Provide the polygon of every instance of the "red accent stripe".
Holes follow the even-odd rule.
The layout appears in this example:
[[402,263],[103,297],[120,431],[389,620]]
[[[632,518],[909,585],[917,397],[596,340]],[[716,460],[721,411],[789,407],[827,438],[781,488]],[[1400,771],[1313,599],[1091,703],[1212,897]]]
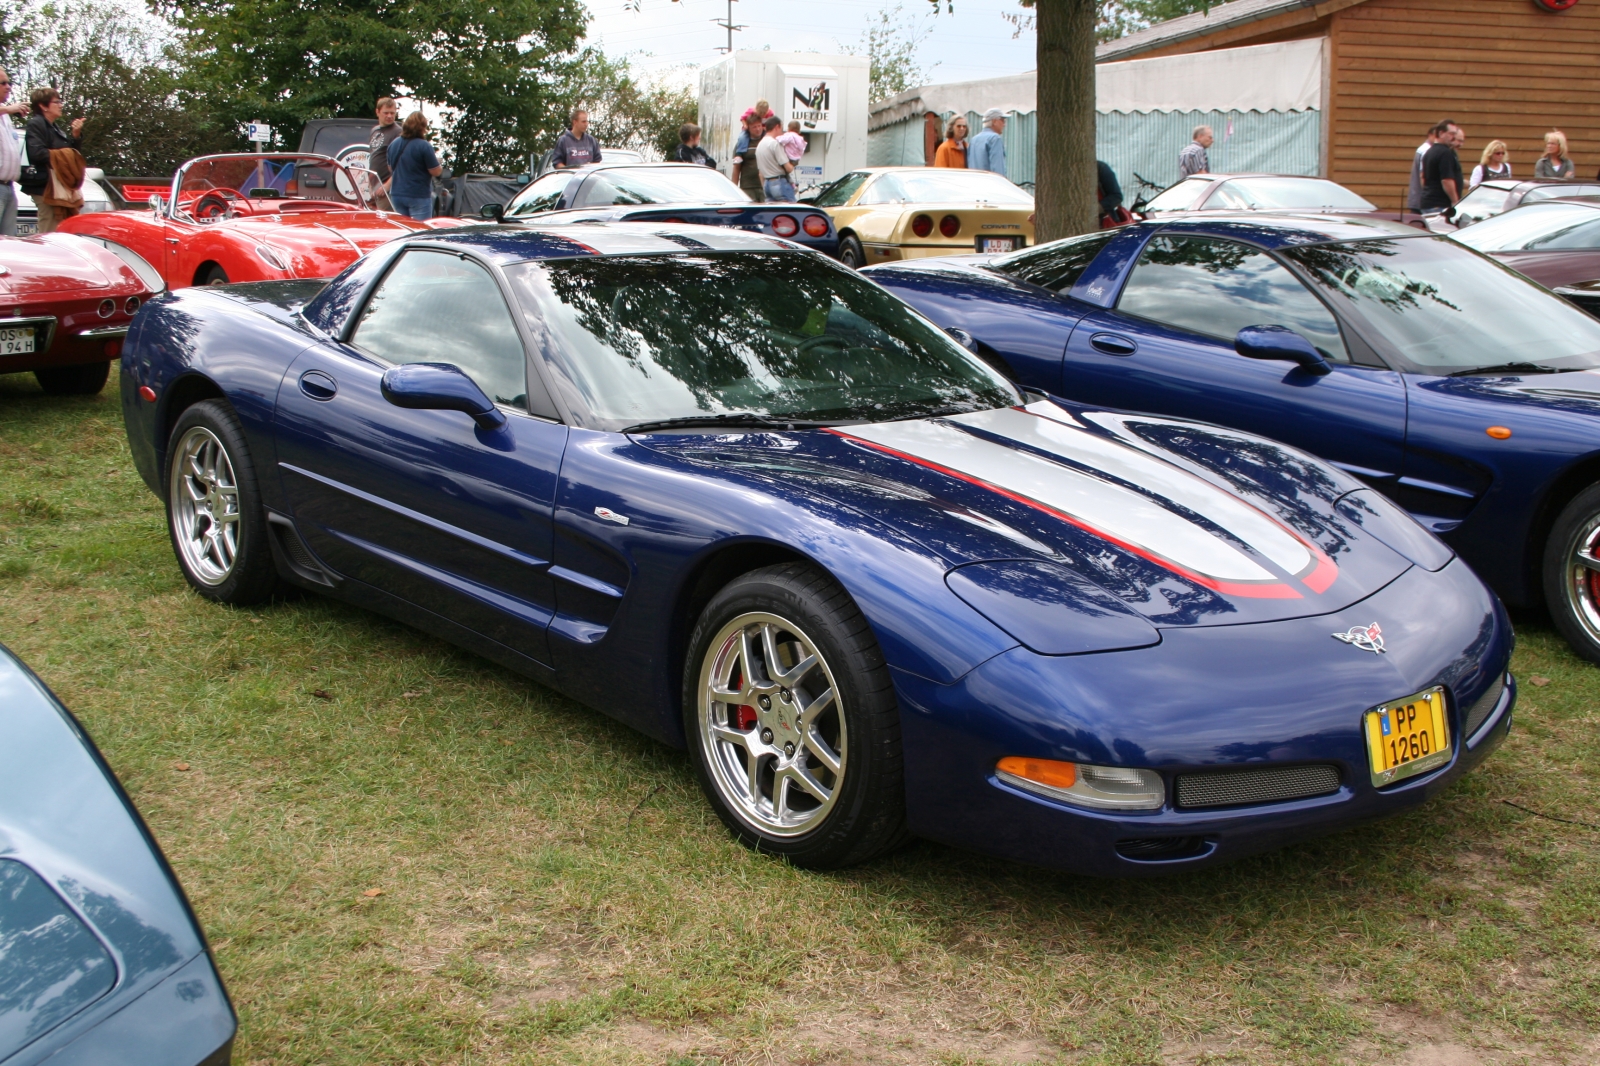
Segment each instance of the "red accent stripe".
[[1283,582],[1243,582],[1227,581],[1203,575],[1138,545],[1123,540],[1076,517],[1042,502],[938,463],[829,427],[823,431],[985,489],[1048,514],[1110,542],[1140,557],[1157,564],[1218,593],[1248,598],[1287,599],[1303,599],[1299,592]]

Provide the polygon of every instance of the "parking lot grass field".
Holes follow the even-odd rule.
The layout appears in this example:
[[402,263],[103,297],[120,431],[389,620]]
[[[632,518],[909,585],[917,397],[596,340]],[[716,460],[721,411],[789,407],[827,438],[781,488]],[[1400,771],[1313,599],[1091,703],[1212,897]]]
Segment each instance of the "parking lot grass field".
[[[1514,669],[1524,682],[1515,731],[1497,756],[1434,803],[1409,815],[1197,875],[1131,883],[1076,879],[923,843],[869,867],[822,876],[737,847],[703,801],[685,757],[488,662],[376,616],[312,596],[249,611],[217,607],[189,593],[170,554],[161,507],[132,470],[113,381],[98,398],[46,398],[25,375],[0,376],[0,639],[31,664],[81,718],[141,808],[193,900],[241,1017],[238,1064],[781,1063],[1561,1063],[1600,1062],[1600,672],[1578,660],[1538,618],[1522,619]],[[1226,713],[1226,691],[1198,694]]]

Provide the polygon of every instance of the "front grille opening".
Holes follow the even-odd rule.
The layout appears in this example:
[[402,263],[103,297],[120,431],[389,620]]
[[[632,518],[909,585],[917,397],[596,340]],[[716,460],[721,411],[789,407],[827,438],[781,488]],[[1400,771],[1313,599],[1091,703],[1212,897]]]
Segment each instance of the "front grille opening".
[[1182,836],[1157,838],[1133,838],[1117,841],[1114,848],[1120,856],[1133,861],[1154,862],[1192,858],[1205,854],[1211,847],[1204,836]]
[[1463,728],[1464,737],[1470,741],[1498,704],[1506,688],[1506,677],[1502,673],[1489,688],[1471,707],[1468,711]]
[[1287,801],[1332,794],[1340,788],[1340,774],[1337,767],[1325,764],[1306,765],[1178,775],[1177,780],[1177,806],[1184,809],[1201,809]]

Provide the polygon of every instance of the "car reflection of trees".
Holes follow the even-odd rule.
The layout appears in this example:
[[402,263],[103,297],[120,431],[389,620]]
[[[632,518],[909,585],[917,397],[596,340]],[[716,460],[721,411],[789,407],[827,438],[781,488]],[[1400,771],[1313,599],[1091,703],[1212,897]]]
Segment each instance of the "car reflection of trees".
[[1236,242],[1194,238],[1157,237],[1149,241],[1141,257],[1142,262],[1158,266],[1198,267],[1211,274],[1220,275],[1238,270],[1248,257],[1261,254],[1260,250]]
[[1375,262],[1373,258],[1391,258],[1401,253],[1397,241],[1362,241],[1343,244],[1296,248],[1286,254],[1311,273],[1318,283],[1354,302],[1374,301],[1395,312],[1419,309],[1421,298],[1429,299],[1453,311],[1461,311],[1460,307],[1441,297],[1437,286]]
[[887,418],[956,403],[995,408],[1014,401],[999,385],[987,386],[958,359],[939,354],[953,346],[887,294],[803,257],[779,254],[770,256],[696,256],[569,260],[552,264],[548,274],[551,291],[575,312],[577,324],[643,375],[664,370],[689,390],[700,410],[757,410],[791,416]]

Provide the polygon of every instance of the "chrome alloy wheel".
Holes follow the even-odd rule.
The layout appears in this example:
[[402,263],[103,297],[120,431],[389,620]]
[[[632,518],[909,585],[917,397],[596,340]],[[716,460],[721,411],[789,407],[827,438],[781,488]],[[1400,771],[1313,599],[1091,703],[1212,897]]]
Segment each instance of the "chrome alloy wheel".
[[1567,565],[1566,591],[1573,615],[1583,627],[1592,641],[1600,644],[1600,513],[1589,517],[1583,524],[1573,542],[1572,552]]
[[239,548],[240,499],[231,459],[219,438],[209,429],[197,425],[185,432],[173,454],[169,491],[174,540],[192,576],[209,587],[222,584],[233,571]]
[[698,714],[701,739],[712,780],[727,805],[752,828],[773,836],[796,837],[816,828],[832,809],[848,766],[845,716],[834,677],[812,640],[792,623],[775,615],[753,611],[733,618],[711,640],[701,669]]

